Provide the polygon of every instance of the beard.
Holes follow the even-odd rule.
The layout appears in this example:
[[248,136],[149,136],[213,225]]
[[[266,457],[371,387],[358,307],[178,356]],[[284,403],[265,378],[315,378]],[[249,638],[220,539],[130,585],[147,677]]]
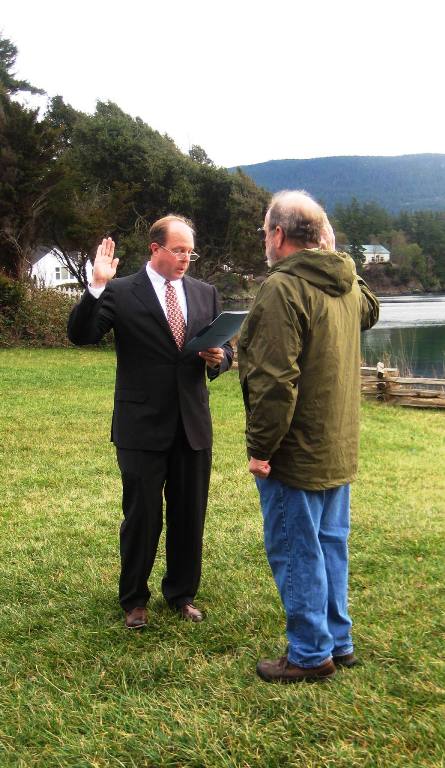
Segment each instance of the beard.
[[270,268],[275,264],[277,260],[276,251],[272,243],[266,248],[266,261],[269,268]]

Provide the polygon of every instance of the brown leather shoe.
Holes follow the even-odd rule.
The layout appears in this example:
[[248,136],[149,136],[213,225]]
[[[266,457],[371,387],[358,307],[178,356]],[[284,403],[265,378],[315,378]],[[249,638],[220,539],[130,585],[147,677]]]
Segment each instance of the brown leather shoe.
[[204,619],[202,612],[191,603],[186,604],[181,606],[177,609],[183,619],[195,622],[200,622]]
[[261,679],[268,682],[296,683],[305,681],[310,682],[323,681],[333,677],[336,673],[335,665],[331,659],[324,662],[320,666],[309,668],[300,667],[288,661],[287,654],[275,660],[263,660],[258,662],[256,669],[257,673]]
[[147,612],[146,608],[142,607],[136,607],[129,611],[125,611],[126,618],[125,619],[125,624],[126,628],[131,629],[140,629],[146,626],[148,622],[147,617]]
[[342,655],[333,655],[333,661],[336,666],[343,666],[349,668],[356,666],[361,664],[360,660],[355,656],[353,652]]

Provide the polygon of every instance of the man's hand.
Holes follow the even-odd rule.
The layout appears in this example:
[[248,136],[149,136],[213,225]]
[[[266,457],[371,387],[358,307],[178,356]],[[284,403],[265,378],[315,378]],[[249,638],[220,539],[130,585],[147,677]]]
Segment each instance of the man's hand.
[[255,476],[262,478],[266,478],[270,475],[271,468],[268,460],[262,460],[251,458],[249,462],[249,471]]
[[97,250],[93,268],[93,273],[91,285],[94,289],[102,287],[115,276],[119,259],[114,257],[115,244],[111,237],[103,239]]
[[209,348],[209,349],[202,351],[198,353],[205,361],[210,368],[215,368],[219,367],[222,362],[224,358],[224,350],[221,348]]

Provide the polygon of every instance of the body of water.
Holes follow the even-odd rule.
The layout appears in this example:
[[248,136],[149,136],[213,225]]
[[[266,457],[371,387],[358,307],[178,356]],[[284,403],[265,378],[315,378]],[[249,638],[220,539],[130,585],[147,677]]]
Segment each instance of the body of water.
[[380,320],[374,328],[362,334],[362,359],[372,366],[379,361],[389,362],[393,367],[398,367],[404,373],[409,372],[416,376],[436,377],[445,378],[445,295],[418,295],[412,296],[380,297]]

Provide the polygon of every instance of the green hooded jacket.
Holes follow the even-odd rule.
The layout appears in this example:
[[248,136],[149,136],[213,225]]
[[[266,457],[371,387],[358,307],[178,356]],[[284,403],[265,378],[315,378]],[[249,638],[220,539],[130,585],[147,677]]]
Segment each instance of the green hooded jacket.
[[295,488],[317,490],[337,487],[355,480],[357,471],[359,438],[360,377],[360,331],[371,328],[378,320],[378,301],[356,272],[353,260],[348,254],[317,250],[302,250],[275,264],[262,285],[242,327],[238,347],[239,374],[246,411],[247,452],[249,457],[270,461],[271,477]]

